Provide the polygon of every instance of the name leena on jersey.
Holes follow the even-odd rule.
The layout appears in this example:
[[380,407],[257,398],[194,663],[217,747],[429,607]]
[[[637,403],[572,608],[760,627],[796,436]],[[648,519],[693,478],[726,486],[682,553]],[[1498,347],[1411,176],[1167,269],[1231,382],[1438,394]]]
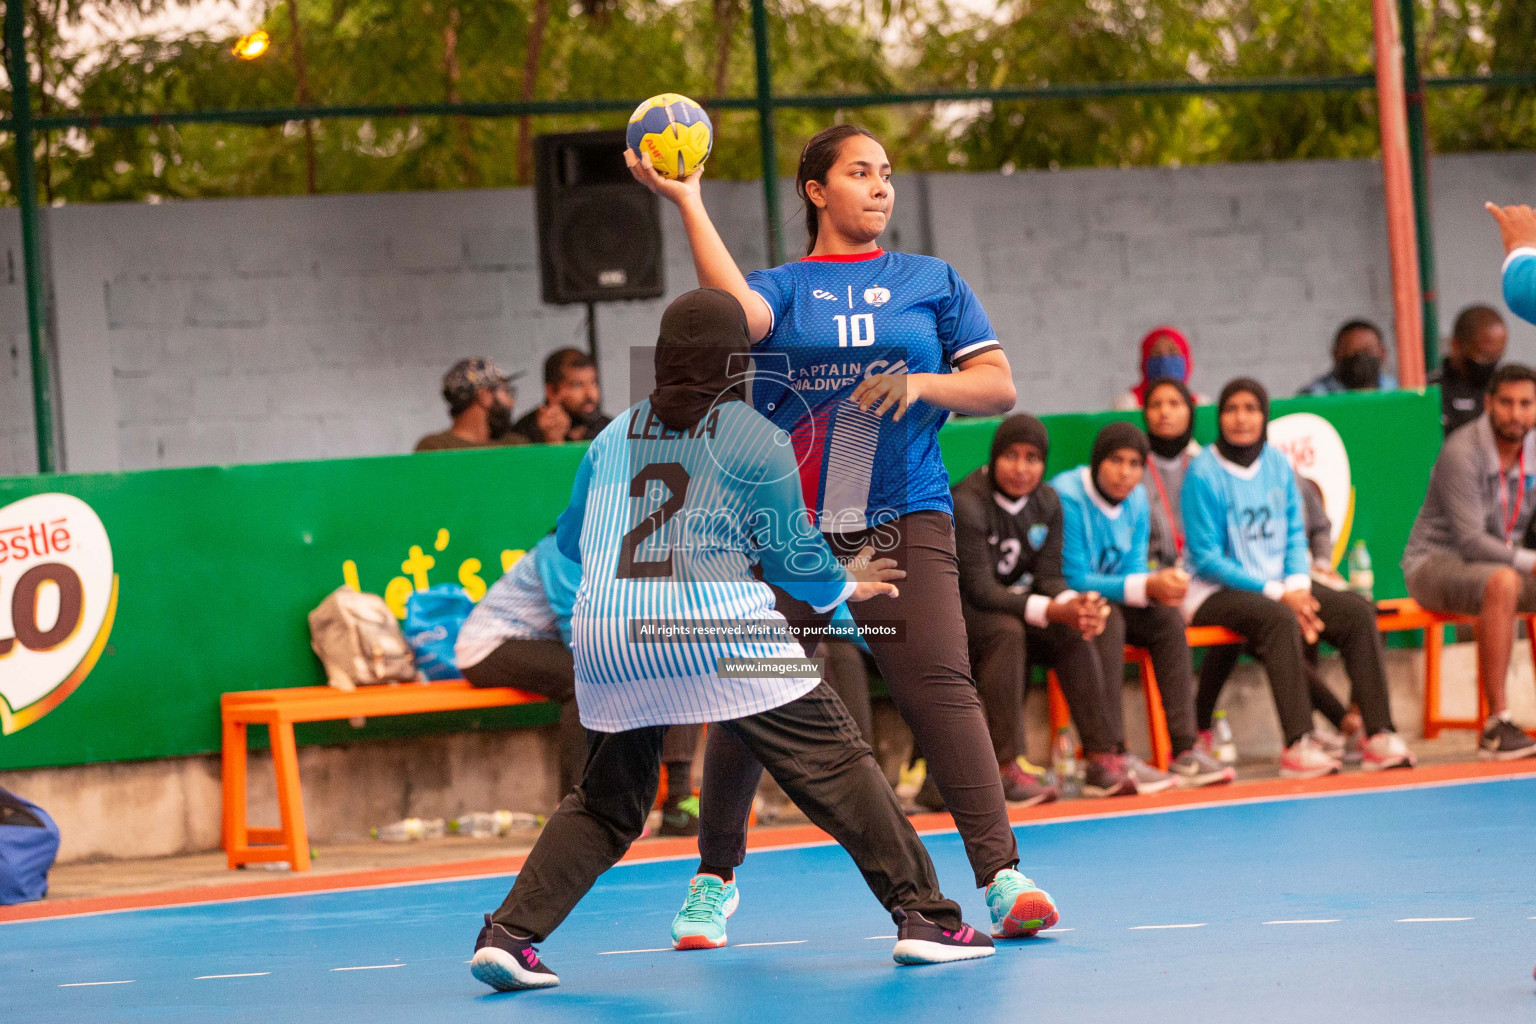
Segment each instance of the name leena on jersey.
[[716,439],[720,413],[718,408],[711,409],[706,417],[685,430],[667,427],[648,405],[643,423],[640,418],[640,411],[638,407],[631,411],[627,439],[642,440],[669,440],[685,438],[694,439],[702,437]]

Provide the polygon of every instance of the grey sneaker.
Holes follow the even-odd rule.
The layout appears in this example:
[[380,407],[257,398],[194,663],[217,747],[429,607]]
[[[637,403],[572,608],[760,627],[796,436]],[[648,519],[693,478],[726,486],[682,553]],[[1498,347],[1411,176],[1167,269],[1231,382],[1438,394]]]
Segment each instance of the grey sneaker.
[[1236,775],[1235,769],[1216,760],[1208,754],[1193,748],[1181,754],[1170,766],[1170,771],[1180,787],[1191,788],[1234,782]]
[[1136,783],[1125,770],[1122,757],[1088,757],[1081,791],[1083,796],[1093,798],[1133,795],[1137,793]]
[[1178,783],[1175,777],[1152,766],[1133,753],[1128,753],[1123,755],[1126,772],[1136,785],[1136,792],[1141,795],[1159,793],[1174,787]]
[[1499,716],[1490,719],[1482,735],[1478,758],[1485,760],[1508,761],[1536,755],[1536,740],[1532,740],[1525,732],[1513,723],[1506,712]]

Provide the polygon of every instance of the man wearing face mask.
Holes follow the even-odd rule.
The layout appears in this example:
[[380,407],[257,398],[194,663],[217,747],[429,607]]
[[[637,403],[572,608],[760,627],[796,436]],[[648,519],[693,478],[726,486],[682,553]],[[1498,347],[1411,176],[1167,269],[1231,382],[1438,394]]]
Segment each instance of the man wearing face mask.
[[1301,389],[1300,395],[1315,396],[1341,393],[1345,391],[1372,390],[1390,391],[1398,388],[1398,380],[1382,369],[1386,354],[1382,333],[1373,323],[1363,320],[1352,320],[1341,326],[1335,336],[1332,349],[1333,369]]
[[450,369],[443,379],[442,394],[449,407],[452,424],[448,430],[422,437],[414,447],[417,452],[484,447],[527,443],[526,439],[512,431],[514,394],[512,384],[522,373],[508,375],[487,359],[475,357],[461,360]]
[[1487,387],[1506,349],[1509,332],[1502,318],[1493,308],[1483,305],[1473,305],[1461,311],[1455,321],[1449,354],[1440,367],[1428,375],[1427,383],[1441,388],[1443,433],[1447,436],[1459,427],[1476,419],[1482,414]]

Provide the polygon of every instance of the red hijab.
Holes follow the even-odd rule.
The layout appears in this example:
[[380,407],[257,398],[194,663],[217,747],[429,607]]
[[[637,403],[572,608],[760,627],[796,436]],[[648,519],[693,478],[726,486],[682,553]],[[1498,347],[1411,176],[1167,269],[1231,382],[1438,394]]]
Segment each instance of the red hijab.
[[1151,330],[1140,342],[1140,367],[1142,379],[1132,390],[1136,398],[1138,406],[1144,406],[1147,388],[1151,382],[1147,376],[1147,362],[1150,357],[1154,345],[1160,340],[1165,338],[1174,342],[1184,357],[1186,370],[1184,378],[1179,382],[1187,384],[1193,366],[1189,343],[1184,335],[1176,328],[1164,324]]

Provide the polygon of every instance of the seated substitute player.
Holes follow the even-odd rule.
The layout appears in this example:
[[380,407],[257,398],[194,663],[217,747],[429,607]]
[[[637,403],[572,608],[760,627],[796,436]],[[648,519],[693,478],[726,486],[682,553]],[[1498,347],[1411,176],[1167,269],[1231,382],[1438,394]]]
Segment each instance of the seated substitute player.
[[500,909],[486,917],[471,965],[475,978],[502,991],[559,984],[533,947],[551,933],[639,835],[658,783],[664,726],[711,721],[743,742],[809,818],[843,844],[899,928],[893,955],[899,963],[932,963],[991,956],[993,941],[962,922],[958,905],[942,896],[930,858],[845,709],[827,684],[815,678],[721,676],[721,659],[799,658],[803,649],[785,633],[782,640],[645,641],[633,633],[640,620],[695,624],[728,618],[784,626],[767,583],[752,576],[755,562],[765,577],[819,609],[895,592],[900,570],[864,549],[845,570],[813,526],[802,499],[793,452],[776,429],[745,402],[729,360],[750,348],[741,304],[726,292],[703,288],[678,298],[663,315],[656,355],[656,389],[600,433],[583,458],[556,533],[560,549],[584,567],[573,616],[578,702],[590,745],[583,779],[549,820]]
[[1093,444],[1090,463],[1060,474],[1052,483],[1061,499],[1064,530],[1062,556],[1067,583],[1075,590],[1102,593],[1108,602],[1109,616],[1097,644],[1103,674],[1102,715],[1117,733],[1117,749],[1125,751],[1122,707],[1124,647],[1127,642],[1150,652],[1169,729],[1173,758],[1170,775],[1125,752],[1127,770],[1141,792],[1156,792],[1171,785],[1200,786],[1231,782],[1236,773],[1197,748],[1192,661],[1179,608],[1188,591],[1189,575],[1174,565],[1150,571],[1147,558],[1150,511],[1142,483],[1149,448],[1146,436],[1131,423],[1115,422],[1102,427]]
[[[455,647],[456,662],[467,681],[478,687],[514,687],[544,696],[560,705],[559,793],[562,798],[580,779],[586,756],[586,739],[576,706],[574,663],[570,648],[572,611],[581,578],[581,566],[560,553],[553,533],[547,535],[490,587],[462,626]],[[668,788],[659,834],[665,836],[697,835],[698,805],[691,788],[692,767],[700,733],[698,725],[678,725],[667,729],[662,757],[668,773]]]
[[1506,364],[1493,373],[1484,415],[1447,437],[1433,468],[1425,500],[1411,530],[1402,563],[1409,594],[1426,609],[1477,616],[1479,670],[1491,712],[1482,732],[1479,755],[1482,759],[1509,760],[1536,755],[1536,742],[1511,722],[1507,704],[1507,675],[1515,632],[1515,615],[1536,612],[1536,552],[1522,545],[1536,507],[1536,372],[1518,364]]
[[1071,708],[1088,758],[1084,794],[1097,797],[1132,794],[1137,790],[1121,766],[1100,696],[1102,680],[1092,640],[1103,628],[1105,606],[1098,594],[1069,592],[1061,567],[1061,503],[1053,489],[1042,481],[1049,441],[1045,425],[1034,416],[1019,413],[1001,422],[994,436],[988,464],[971,472],[953,487],[957,554],[963,612],[972,666],[1007,799],[1031,805],[1057,796],[1018,764],[1021,711],[1029,661],[1054,668]]
[[[1182,383],[1167,379],[1152,382],[1143,414],[1150,448],[1143,480],[1151,516],[1148,558],[1150,568],[1184,567],[1184,538],[1179,500],[1188,465],[1203,449],[1194,439],[1194,401]],[[1343,706],[1315,673],[1316,647],[1307,647],[1307,683],[1314,708],[1333,724],[1337,733],[1315,735],[1335,757],[1357,762],[1365,739],[1358,712]],[[1208,755],[1214,751],[1211,730],[1216,698],[1243,653],[1240,644],[1208,648],[1201,668],[1199,692],[1212,702],[1208,705],[1196,699],[1197,748]],[[1325,582],[1339,581],[1332,567],[1331,526],[1317,484],[1298,476],[1304,506],[1308,545],[1312,555],[1312,576]]]
[[[1413,766],[1415,758],[1393,728],[1374,606],[1359,596],[1311,582],[1302,500],[1295,475],[1284,455],[1267,444],[1268,393],[1252,378],[1237,378],[1224,387],[1218,401],[1218,440],[1189,464],[1181,499],[1189,569],[1193,577],[1184,604],[1185,614],[1195,626],[1223,625],[1245,637],[1247,649],[1265,666],[1286,742],[1279,773],[1286,778],[1310,778],[1337,772],[1342,765],[1313,736],[1303,648],[1324,638],[1341,651],[1368,737],[1361,764],[1368,770]],[[1215,695],[1201,693],[1196,698],[1214,707]]]

